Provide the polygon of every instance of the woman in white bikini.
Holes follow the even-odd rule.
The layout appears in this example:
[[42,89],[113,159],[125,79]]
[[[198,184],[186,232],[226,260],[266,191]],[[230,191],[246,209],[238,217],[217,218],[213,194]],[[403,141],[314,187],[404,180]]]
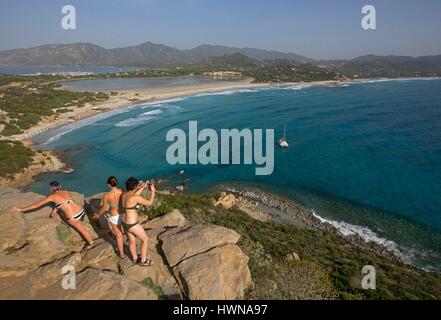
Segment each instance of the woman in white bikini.
[[[151,260],[147,258],[148,237],[143,227],[139,224],[138,217],[138,205],[149,206],[153,205],[156,191],[155,186],[152,184],[141,183],[135,178],[131,177],[126,182],[126,192],[123,193],[122,198],[122,203],[125,210],[125,214],[122,219],[122,226],[129,239],[129,248],[132,258],[133,263],[138,265],[147,267],[153,264]],[[141,196],[142,191],[147,188],[149,188],[151,192],[149,201]],[[138,258],[136,247],[136,239],[141,240],[141,257]]]
[[79,233],[87,243],[84,249],[90,249],[94,247],[94,242],[89,233],[83,225],[81,221],[85,217],[85,212],[83,208],[72,200],[70,193],[66,190],[62,190],[61,185],[58,181],[50,182],[50,187],[52,194],[44,199],[26,207],[22,208],[15,207],[14,209],[19,212],[24,212],[37,209],[51,202],[55,204],[55,206],[50,215],[51,219],[59,209],[62,211],[65,221]]
[[93,219],[98,220],[107,210],[106,217],[110,227],[114,235],[115,235],[118,252],[118,256],[122,259],[126,258],[124,257],[123,241],[123,231],[121,225],[121,219],[120,212],[122,209],[121,200],[122,190],[118,188],[118,181],[116,177],[112,176],[107,179],[107,184],[110,190],[110,191],[104,194],[102,201],[101,206],[98,212],[93,215]]

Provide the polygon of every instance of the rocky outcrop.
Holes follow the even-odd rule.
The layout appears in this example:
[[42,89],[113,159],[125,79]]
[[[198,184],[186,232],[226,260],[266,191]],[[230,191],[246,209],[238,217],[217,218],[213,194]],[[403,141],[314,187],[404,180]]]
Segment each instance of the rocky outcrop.
[[[60,238],[57,231],[57,227],[60,223],[55,219],[47,219],[52,209],[49,207],[45,207],[26,214],[18,213],[11,209],[15,206],[20,206],[41,200],[44,197],[33,193],[22,193],[14,191],[0,196],[0,218],[2,231],[0,235],[3,249],[0,255],[0,277],[23,274],[27,271],[54,260],[65,255],[70,251]],[[16,234],[10,236],[11,231]]]
[[216,206],[220,205],[227,209],[229,209],[233,207],[238,204],[238,199],[232,194],[228,194],[224,192],[222,192],[218,200],[213,200],[212,202],[214,206]]
[[87,269],[76,276],[76,289],[65,289],[58,284],[52,286],[38,292],[34,297],[36,299],[73,300],[157,300],[157,296],[152,289],[134,281],[128,279],[121,275],[107,271],[101,271],[93,269]]
[[[184,216],[177,210],[142,224],[149,237],[148,254],[153,263],[152,267],[141,267],[133,264],[129,258],[121,259],[115,254],[115,246],[113,238],[107,236],[108,230],[102,230],[97,223],[93,228],[87,219],[84,223],[96,239],[96,246],[90,250],[81,250],[85,241],[59,218],[49,219],[50,207],[44,207],[26,214],[14,212],[11,208],[42,200],[42,196],[32,193],[23,193],[10,189],[1,189],[0,197],[0,299],[156,299],[160,298],[175,299],[236,299],[242,297],[245,289],[251,284],[251,277],[247,264],[249,259],[236,244],[240,237],[235,231],[215,225],[189,225]],[[85,207],[89,214],[96,211],[101,199],[100,195],[86,199]],[[75,275],[75,289],[63,288],[67,266]],[[73,194],[74,200],[82,204],[85,200],[80,194]],[[130,256],[127,249],[126,256]]]
[[148,249],[148,256],[153,262],[153,266],[146,268],[133,265],[131,261],[127,259],[120,263],[120,271],[126,278],[137,281],[144,281],[150,279],[155,284],[160,287],[163,295],[168,299],[181,299],[182,297],[181,291],[174,277],[170,271],[168,265],[161,254],[161,249],[157,239],[156,229],[147,232],[149,238]]
[[183,227],[187,224],[187,222],[185,218],[179,211],[180,210],[173,210],[173,211],[164,216],[153,219],[152,220],[147,222],[143,225],[145,229],[153,229],[151,230],[158,229],[156,230],[168,228]]
[[240,239],[240,235],[233,230],[214,225],[204,226],[206,225],[196,225],[188,228],[181,228],[172,230],[163,234],[159,238],[162,243],[162,249],[170,266],[174,267],[180,262],[195,255],[205,252],[212,248],[228,244],[235,244]]
[[258,220],[263,222],[267,222],[272,219],[270,215],[258,209],[258,202],[252,202],[248,199],[240,196],[236,196],[231,193],[222,192],[218,200],[212,199],[212,204],[215,206],[221,206],[226,209],[230,209],[235,207],[245,213],[253,219]]
[[119,258],[116,256],[114,247],[108,242],[103,242],[92,249],[84,252],[82,256],[82,265],[96,269],[106,270],[110,270],[115,272],[119,272]]
[[202,254],[197,255],[183,261],[174,268],[173,271],[181,286],[185,290],[186,296],[193,300],[205,299],[228,300],[242,298],[245,289],[249,287],[251,283],[251,275],[248,266],[248,258],[241,250],[238,246],[229,244],[220,247],[216,247]]
[[55,152],[46,150],[48,151],[37,151],[32,158],[32,163],[22,171],[14,175],[12,179],[0,177],[0,185],[15,188],[23,188],[32,184],[33,182],[33,178],[44,173],[51,172],[56,172],[62,170],[66,166],[59,158]]
[[235,231],[215,225],[197,225],[168,231],[159,236],[163,253],[177,280],[185,296],[190,299],[237,299],[243,297],[244,290],[252,284],[251,275],[247,265],[248,258],[235,243],[241,238]]

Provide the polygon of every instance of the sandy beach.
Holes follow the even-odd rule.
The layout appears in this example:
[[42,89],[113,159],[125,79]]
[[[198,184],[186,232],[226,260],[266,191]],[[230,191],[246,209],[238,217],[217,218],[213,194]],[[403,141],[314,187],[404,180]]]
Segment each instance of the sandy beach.
[[[110,95],[108,99],[102,102],[88,103],[83,108],[76,108],[71,112],[66,113],[44,118],[40,123],[27,130],[22,134],[16,135],[8,138],[11,139],[21,141],[30,139],[35,136],[44,132],[50,131],[70,123],[84,119],[100,113],[107,112],[117,109],[122,108],[141,103],[159,101],[174,98],[199,94],[242,89],[265,88],[280,86],[294,86],[298,85],[313,86],[320,86],[359,82],[363,80],[339,81],[321,81],[305,83],[285,83],[281,84],[269,83],[252,83],[253,78],[246,78],[242,80],[230,81],[224,81],[186,85],[134,89],[116,90],[115,89],[101,91],[106,93],[115,92],[117,94]],[[69,89],[64,86],[63,89]]]
[[[281,84],[271,83],[251,83],[255,79],[249,78],[241,80],[212,82],[171,86],[156,87],[118,90],[100,90],[109,94],[109,99],[100,102],[88,103],[84,106],[80,108],[74,107],[71,112],[45,117],[36,125],[28,129],[24,133],[6,138],[10,140],[22,141],[27,146],[40,153],[39,145],[35,145],[32,138],[38,135],[93,116],[102,113],[139,104],[158,101],[206,93],[210,93],[243,89],[252,89],[267,88],[281,86],[325,86],[343,84],[341,81],[323,81],[304,83],[285,83]],[[0,185],[18,188],[22,188],[32,184],[34,177],[47,172],[59,171],[66,167],[57,154],[51,152],[50,156],[52,160],[43,166],[38,164],[39,161],[34,161],[32,166],[23,172],[16,175],[14,181],[4,179],[0,181]],[[355,80],[346,82],[349,83],[360,82],[360,80]],[[61,89],[68,90],[69,88],[63,86]]]
[[238,81],[223,81],[197,84],[139,89],[114,90],[102,91],[107,93],[116,92],[116,94],[110,95],[108,99],[102,102],[88,103],[83,108],[76,108],[71,112],[66,113],[44,118],[40,123],[27,130],[22,134],[16,135],[8,138],[11,139],[21,141],[29,139],[39,134],[56,129],[70,123],[90,117],[99,113],[108,112],[117,109],[122,108],[141,103],[157,101],[173,98],[198,94],[246,88],[253,88],[270,86],[267,84],[252,84],[252,78],[248,78]]

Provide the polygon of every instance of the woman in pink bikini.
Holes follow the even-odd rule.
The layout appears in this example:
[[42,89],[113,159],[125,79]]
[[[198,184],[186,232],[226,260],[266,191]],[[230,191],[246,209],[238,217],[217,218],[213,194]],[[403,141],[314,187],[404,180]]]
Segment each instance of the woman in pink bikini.
[[84,249],[90,249],[94,247],[94,242],[91,236],[81,222],[85,215],[84,209],[78,204],[73,201],[71,194],[67,191],[62,189],[61,185],[58,181],[50,182],[50,187],[52,194],[42,200],[23,208],[15,207],[14,209],[19,212],[24,212],[37,209],[51,202],[55,204],[55,206],[50,215],[51,219],[59,209],[63,214],[65,221],[79,233],[87,243]]

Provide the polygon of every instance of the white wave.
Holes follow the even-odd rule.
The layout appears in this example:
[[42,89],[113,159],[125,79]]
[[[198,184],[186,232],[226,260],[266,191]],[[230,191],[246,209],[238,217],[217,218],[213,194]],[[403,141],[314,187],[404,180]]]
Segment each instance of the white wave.
[[115,123],[115,127],[129,127],[138,126],[145,123],[157,118],[157,117],[152,116],[148,116],[146,117],[142,117],[130,118],[122,121],[116,124]]
[[58,140],[64,135],[72,131],[77,130],[74,128],[70,130],[66,130],[59,133],[53,136],[52,136],[47,140],[43,143],[41,144],[43,145],[47,145]]
[[41,144],[43,145],[47,145],[51,143],[56,141],[65,134],[76,130],[86,126],[91,125],[97,122],[119,114],[125,113],[131,110],[131,109],[139,107],[139,103],[138,105],[134,105],[112,110],[107,112],[99,113],[90,117],[68,124],[64,126],[59,129],[52,131],[53,135],[49,136],[49,137],[46,141]]
[[383,246],[396,254],[401,257],[403,257],[402,253],[399,249],[399,246],[393,241],[383,238],[379,237],[375,232],[370,229],[366,227],[355,225],[342,221],[337,221],[326,219],[320,216],[313,210],[312,212],[313,216],[320,220],[322,223],[326,223],[331,225],[335,227],[341,234],[345,236],[358,235],[367,242],[374,242]]
[[236,89],[234,90],[230,90],[215,92],[210,92],[193,95],[193,97],[216,96],[221,95],[231,95],[239,93],[252,93],[259,92],[259,90],[253,89]]
[[147,103],[142,105],[141,108],[142,109],[150,108],[155,107],[160,107],[167,104],[177,102],[183,101],[187,99],[189,97],[182,97],[178,98],[175,98],[163,100],[160,100]]
[[139,115],[138,117],[143,117],[147,116],[156,115],[162,114],[162,111],[159,109],[155,109],[157,110],[153,110],[151,111],[145,112]]
[[297,85],[293,86],[285,86],[279,89],[286,90],[300,90],[312,87],[312,85]]
[[136,117],[133,117],[122,121],[115,124],[115,127],[129,127],[138,126],[150,121],[159,118],[155,116],[162,114],[162,111],[159,109],[155,109],[157,110],[148,111],[141,114]]

